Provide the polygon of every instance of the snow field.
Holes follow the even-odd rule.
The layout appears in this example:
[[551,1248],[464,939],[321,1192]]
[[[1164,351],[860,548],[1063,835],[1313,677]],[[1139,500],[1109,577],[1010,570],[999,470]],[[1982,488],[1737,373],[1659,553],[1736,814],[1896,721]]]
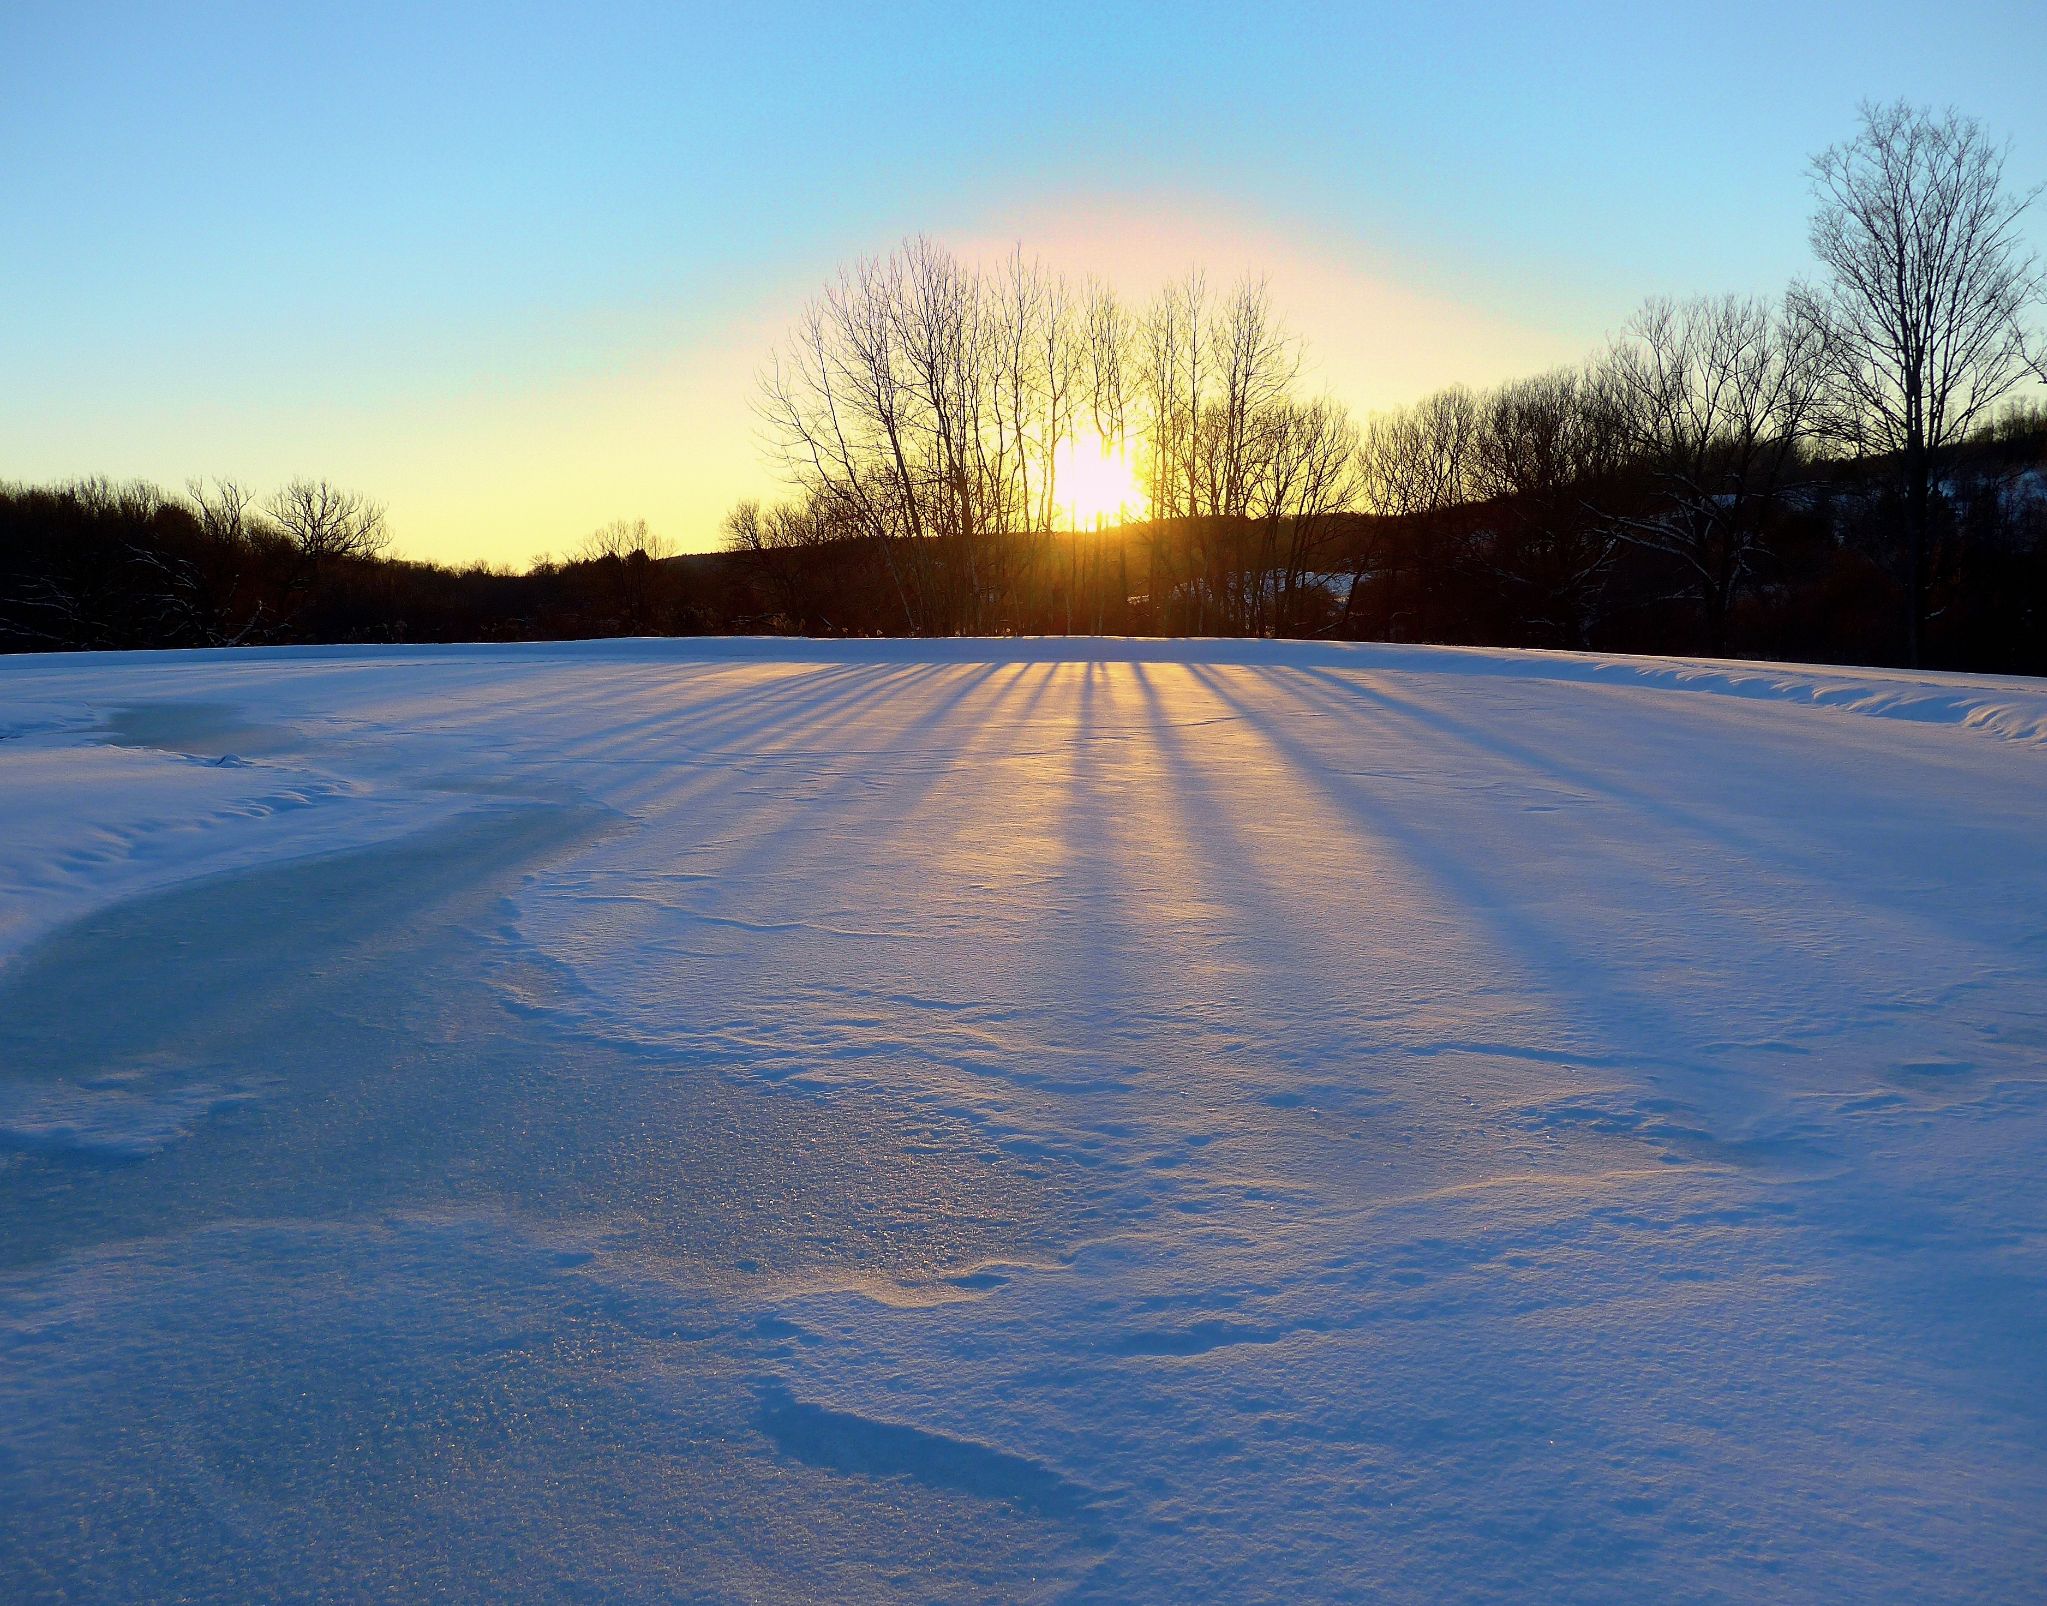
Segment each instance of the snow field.
[[2042,1142],[2047,1136],[2047,693],[2031,682],[1547,655],[1231,643],[737,643],[0,660],[0,1139],[10,1232],[0,1316],[0,1575],[26,1595],[407,1593],[838,1598],[2010,1597],[2047,1571]]

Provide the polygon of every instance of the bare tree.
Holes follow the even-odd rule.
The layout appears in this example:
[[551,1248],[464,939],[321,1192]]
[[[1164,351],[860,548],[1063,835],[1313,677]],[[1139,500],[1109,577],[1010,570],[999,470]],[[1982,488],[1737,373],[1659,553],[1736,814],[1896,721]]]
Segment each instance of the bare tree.
[[1521,625],[1539,644],[1586,647],[1619,536],[1594,508],[1600,485],[1617,469],[1623,452],[1616,403],[1600,373],[1568,368],[1504,385],[1482,399],[1472,449],[1472,488],[1480,499],[1498,503],[1480,564],[1484,577],[1503,586]]
[[255,495],[234,480],[217,479],[210,486],[206,480],[196,478],[187,481],[187,490],[192,510],[201,528],[210,539],[223,547],[240,548],[248,545],[255,531],[257,522],[251,515],[256,503]]
[[725,551],[743,553],[759,553],[769,549],[762,501],[758,498],[744,498],[731,508],[721,522]]
[[326,481],[295,480],[273,495],[266,505],[268,513],[310,566],[317,568],[333,560],[374,557],[390,542],[383,507],[354,491],[344,490]]
[[1612,526],[1623,538],[1676,560],[1685,575],[1685,589],[1700,609],[1709,653],[1724,652],[1729,614],[1740,591],[1754,579],[1825,376],[1824,325],[1795,304],[1778,308],[1759,300],[1730,297],[1650,301],[1635,315],[1607,357],[1606,372],[1624,445],[1647,494],[1609,503]]
[[[1128,310],[1112,289],[1091,278],[1083,289],[1081,314],[1085,352],[1085,387],[1088,414],[1103,448],[1129,460],[1134,443],[1130,375],[1134,360],[1135,336]],[[1112,589],[1105,571],[1106,553],[1102,533],[1097,529],[1092,545],[1090,586],[1094,599],[1093,629],[1099,634],[1105,627],[1105,600],[1113,595],[1118,616],[1126,615],[1129,603],[1128,542],[1120,536],[1114,543],[1116,570]]]
[[1082,306],[1089,409],[1099,439],[1120,445],[1127,441],[1130,399],[1125,379],[1131,356],[1132,334],[1127,310],[1111,288],[1091,279],[1084,289]]
[[[1480,399],[1465,387],[1454,386],[1428,396],[1414,406],[1372,418],[1363,434],[1358,460],[1360,505],[1379,519],[1405,527],[1405,546],[1418,549],[1422,560],[1432,563],[1447,535],[1452,514],[1475,497],[1476,445],[1481,414]],[[1387,541],[1382,537],[1359,540],[1353,550],[1341,622],[1347,627],[1354,618],[1364,581],[1388,561]]]
[[[1100,284],[1073,285],[1017,252],[990,271],[967,266],[927,240],[914,239],[889,257],[855,263],[809,307],[763,382],[759,410],[800,506],[878,556],[910,630],[941,633],[1014,625],[1028,609],[1023,582],[1034,574],[1052,581],[1037,603],[1064,611],[1066,626],[1102,628],[1110,601],[1121,614],[1131,605],[1128,539],[1122,530],[1061,531],[1062,474],[1098,441],[1147,480],[1150,600],[1189,628],[1266,629],[1302,613],[1308,562],[1327,547],[1352,490],[1354,428],[1334,405],[1297,399],[1302,347],[1282,326],[1263,282],[1251,280],[1215,297],[1197,273],[1170,287],[1139,317]],[[766,510],[741,509],[727,539],[756,550],[768,537]]]
[[1945,457],[1983,413],[2019,381],[2027,361],[2022,316],[2043,288],[2034,259],[2018,236],[2019,221],[2036,192],[2013,193],[2004,186],[2005,148],[1994,143],[1977,121],[1950,111],[1936,113],[1901,102],[1865,106],[1857,135],[1813,158],[1812,177],[1819,206],[1812,223],[1811,241],[1830,278],[1810,299],[1828,320],[1831,369],[1824,422],[1829,434],[1858,451],[1895,455],[1906,515],[1909,656],[1918,664],[1923,650],[1934,500]]
[[[915,255],[930,255],[928,243],[914,240],[892,259],[866,259],[843,271],[805,311],[788,344],[763,379],[757,408],[789,479],[804,497],[835,502],[859,536],[874,545],[909,630],[931,629],[937,601],[931,594],[929,553],[925,550],[933,467],[926,428],[903,339]],[[934,364],[942,359],[943,339],[928,339],[924,356],[927,381],[936,378]]]
[[644,519],[615,519],[583,539],[573,556],[589,594],[611,610],[613,626],[626,635],[663,631],[672,626],[680,578],[661,562],[673,555],[673,544],[653,533]]
[[1470,499],[1473,492],[1474,452],[1480,411],[1478,399],[1468,389],[1453,387],[1433,394],[1412,407],[1374,418],[1366,430],[1360,454],[1368,510],[1385,517],[1416,518],[1438,513]]
[[1155,539],[1152,590],[1175,585],[1191,602],[1189,625],[1197,634],[1213,627],[1248,629],[1263,604],[1265,584],[1257,564],[1261,533],[1253,528],[1253,507],[1303,366],[1300,343],[1282,325],[1263,280],[1247,279],[1219,301],[1211,297],[1204,275],[1191,273],[1158,296],[1143,320],[1139,338],[1145,417],[1143,437],[1153,518],[1180,523],[1157,532],[1158,537],[1180,536],[1192,560],[1192,574],[1174,576]]
[[1051,523],[1059,447],[1071,437],[1088,382],[1080,308],[1068,284],[1017,253],[992,274],[973,269],[921,237],[886,258],[865,260],[845,271],[807,311],[763,384],[759,407],[784,470],[806,506],[874,544],[910,629],[941,633],[984,628],[1011,589],[1029,537]]
[[1147,306],[1140,331],[1140,355],[1149,463],[1148,500],[1156,518],[1169,519],[1195,516],[1198,510],[1199,467],[1196,452],[1199,419],[1211,384],[1207,342],[1208,292],[1204,274],[1193,272],[1165,289]]
[[1238,517],[1248,512],[1263,453],[1269,448],[1268,431],[1299,378],[1302,362],[1301,345],[1282,327],[1263,280],[1241,283],[1215,314],[1209,334],[1217,389],[1202,409],[1196,458],[1199,508],[1215,516]]
[[645,519],[621,519],[612,521],[584,538],[574,553],[576,561],[591,562],[606,559],[628,560],[638,557],[651,561],[664,559],[674,555],[675,548],[672,541],[654,534]]
[[1345,517],[1355,509],[1360,495],[1359,432],[1345,408],[1326,397],[1306,404],[1283,400],[1271,405],[1263,426],[1266,447],[1254,495],[1254,510],[1268,536],[1258,569],[1262,592],[1252,627],[1261,633],[1300,634],[1326,626],[1332,602],[1317,570],[1343,530]]
[[[850,594],[840,573],[852,533],[836,515],[829,499],[815,498],[764,505],[758,498],[743,499],[730,510],[723,521],[724,550],[752,556],[751,576],[761,586],[774,613],[787,624],[817,623],[829,629],[834,618],[843,618],[848,607],[857,611],[861,604],[857,585]],[[832,559],[833,548],[838,549],[838,562]]]

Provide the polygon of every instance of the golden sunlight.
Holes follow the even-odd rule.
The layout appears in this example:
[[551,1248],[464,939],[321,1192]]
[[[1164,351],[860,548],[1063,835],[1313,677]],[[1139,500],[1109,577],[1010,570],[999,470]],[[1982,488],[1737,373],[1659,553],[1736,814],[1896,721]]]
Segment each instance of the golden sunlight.
[[1091,433],[1062,442],[1053,453],[1054,497],[1071,530],[1094,529],[1143,515],[1147,500],[1132,465],[1126,442],[1111,442]]

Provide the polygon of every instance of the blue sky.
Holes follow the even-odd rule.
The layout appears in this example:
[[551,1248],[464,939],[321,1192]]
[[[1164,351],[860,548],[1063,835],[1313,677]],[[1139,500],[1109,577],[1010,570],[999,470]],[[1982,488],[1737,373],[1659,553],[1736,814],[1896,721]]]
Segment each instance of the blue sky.
[[1953,102],[2014,142],[2013,177],[2047,179],[2047,24],[2036,5],[1270,6],[102,5],[14,0],[0,11],[0,477],[331,474],[384,497],[403,547],[423,555],[520,561],[616,516],[645,516],[687,546],[709,544],[722,506],[765,483],[745,409],[749,378],[798,304],[840,261],[922,229],[975,252],[1018,237],[1064,267],[1101,263],[1134,286],[1205,258],[1226,273],[1265,266],[1332,390],[1364,409],[1578,355],[1650,292],[1776,288],[1805,269],[1806,156],[1849,132],[1863,97]]

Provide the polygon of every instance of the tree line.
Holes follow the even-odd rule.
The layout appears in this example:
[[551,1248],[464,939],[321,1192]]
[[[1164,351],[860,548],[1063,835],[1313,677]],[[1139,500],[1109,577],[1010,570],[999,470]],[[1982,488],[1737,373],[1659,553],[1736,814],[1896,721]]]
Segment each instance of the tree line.
[[[1229,634],[1349,634],[1563,646],[1814,651],[1880,658],[2037,662],[2042,598],[2040,414],[2017,400],[2047,356],[2034,328],[2044,280],[2019,231],[2031,197],[2005,184],[2006,152],[1971,118],[1899,105],[1865,107],[1857,134],[1813,160],[1815,278],[1775,296],[1651,300],[1586,363],[1481,391],[1456,387],[1360,424],[1335,400],[1304,395],[1302,351],[1255,280],[1218,295],[1197,273],[1134,308],[1097,281],[1069,282],[1016,255],[996,270],[973,269],[926,239],[844,270],[807,311],[763,382],[759,413],[793,496],[776,507],[743,502],[727,521],[728,547],[776,560],[776,589],[791,613],[919,634],[1076,627]],[[1106,533],[1060,517],[1062,453],[1083,439],[1111,440],[1136,462],[1145,517]],[[866,554],[866,587],[849,587],[848,550]],[[1813,619],[1833,605],[1857,616],[1844,630]],[[802,572],[815,563],[830,582],[805,598]]]
[[670,634],[729,628],[726,609],[694,604],[692,579],[673,567],[672,547],[641,520],[617,520],[585,537],[564,560],[540,559],[522,571],[477,564],[461,569],[391,557],[384,508],[360,493],[322,480],[296,480],[263,499],[235,482],[192,482],[181,496],[144,483],[120,484],[101,479],[51,487],[0,486],[0,651],[202,647],[304,643],[547,639],[626,634]]
[[2006,184],[2006,152],[1971,118],[1899,105],[1866,107],[1856,134],[1813,160],[1815,276],[1776,295],[1651,300],[1584,363],[1480,390],[1457,386],[1364,420],[1304,386],[1304,351],[1259,281],[1219,289],[1195,271],[1142,304],[1024,257],[978,269],[925,239],[843,270],[802,316],[763,379],[757,410],[789,495],[732,509],[720,553],[677,555],[641,521],[621,520],[526,570],[447,567],[392,558],[383,508],[324,480],[297,481],[260,498],[234,482],[193,483],[179,496],[143,486],[0,487],[0,649],[304,641],[503,639],[728,631],[943,634],[1092,632],[1312,636],[1917,663],[2047,672],[2047,418],[2026,387],[2047,374],[2041,268],[2020,233],[2032,195]]

